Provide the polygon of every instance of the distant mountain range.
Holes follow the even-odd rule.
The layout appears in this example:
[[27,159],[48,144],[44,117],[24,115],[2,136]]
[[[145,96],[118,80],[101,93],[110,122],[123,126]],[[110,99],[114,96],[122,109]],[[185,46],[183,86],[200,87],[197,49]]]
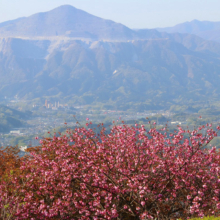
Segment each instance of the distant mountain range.
[[36,14],[32,16],[2,23],[0,25],[0,98],[6,96],[12,97],[16,95],[20,98],[29,99],[46,96],[54,97],[58,99],[65,97],[76,103],[89,104],[98,102],[107,103],[113,103],[126,106],[126,103],[141,103],[147,109],[162,103],[170,103],[204,101],[212,98],[216,99],[220,98],[220,43],[213,41],[209,41],[190,33],[177,33],[177,31],[168,31],[176,33],[165,33],[165,29],[155,30],[132,30],[121,24],[96,17],[73,7],[65,5],[48,12]]
[[205,39],[215,41],[220,43],[220,22],[217,22],[203,21],[194,20],[190,22],[184,22],[186,23],[179,24],[173,27],[161,28],[157,28],[158,31],[170,33],[184,33],[193,34]]

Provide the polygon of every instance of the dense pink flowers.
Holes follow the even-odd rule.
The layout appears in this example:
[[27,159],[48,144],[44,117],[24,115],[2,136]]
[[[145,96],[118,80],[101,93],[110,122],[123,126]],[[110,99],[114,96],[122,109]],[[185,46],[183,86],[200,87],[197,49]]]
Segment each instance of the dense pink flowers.
[[0,192],[2,196],[0,202],[2,210],[7,205],[16,208],[7,208],[12,214],[14,219],[156,219],[173,219],[214,214],[219,216],[220,198],[220,156],[215,148],[208,150],[203,148],[218,134],[208,125],[193,131],[186,131],[179,127],[177,133],[166,135],[166,129],[158,131],[154,128],[147,132],[143,125],[133,127],[122,125],[113,127],[110,133],[106,135],[104,127],[98,136],[91,128],[77,128],[73,131],[68,130],[66,135],[42,140],[40,148],[33,151],[28,159],[22,163],[20,176],[11,175],[10,180],[14,187],[10,188],[4,187],[5,182],[1,181]]

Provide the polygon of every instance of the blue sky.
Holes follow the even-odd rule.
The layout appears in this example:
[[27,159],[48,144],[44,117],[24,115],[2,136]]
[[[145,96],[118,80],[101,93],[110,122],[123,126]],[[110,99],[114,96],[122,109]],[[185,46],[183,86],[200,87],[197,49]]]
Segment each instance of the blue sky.
[[94,15],[121,23],[131,28],[146,28],[165,27],[172,26],[176,24],[195,19],[201,20],[220,21],[220,0],[0,0],[0,22],[14,19],[19,17],[31,15],[38,12],[48,11],[61,5],[66,4],[72,5],[77,8],[84,10]]

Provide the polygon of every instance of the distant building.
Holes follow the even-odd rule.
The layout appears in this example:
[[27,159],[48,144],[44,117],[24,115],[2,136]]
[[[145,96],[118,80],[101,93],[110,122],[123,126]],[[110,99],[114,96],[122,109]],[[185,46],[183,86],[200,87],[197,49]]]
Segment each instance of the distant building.
[[171,124],[176,125],[186,124],[186,122],[176,121],[172,121]]
[[45,100],[45,107],[48,108],[48,102],[49,101]]
[[21,146],[19,147],[21,151],[25,151],[27,148],[27,146]]
[[10,134],[21,134],[20,130],[12,130],[11,132],[10,130]]

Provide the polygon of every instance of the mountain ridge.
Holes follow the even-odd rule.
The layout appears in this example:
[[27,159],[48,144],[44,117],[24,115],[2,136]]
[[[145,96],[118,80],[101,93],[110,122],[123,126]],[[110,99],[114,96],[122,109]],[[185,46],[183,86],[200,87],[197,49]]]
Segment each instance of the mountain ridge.
[[157,28],[155,29],[161,32],[174,33],[178,32],[179,33],[184,33],[193,34],[205,39],[215,41],[220,43],[220,22],[202,21],[196,20],[194,20],[190,22],[186,22],[179,24],[178,24],[172,27],[162,28]]
[[[39,13],[29,17],[7,22],[0,27],[0,98],[5,96],[10,97],[16,96],[22,99],[30,99],[42,97],[54,97],[61,100],[65,98],[79,104],[104,103],[113,103],[126,106],[126,103],[141,103],[148,108],[165,103],[176,103],[180,101],[191,102],[220,98],[220,91],[219,87],[220,79],[220,44],[213,41],[208,41],[192,34],[168,33],[155,30],[132,30],[118,23],[96,17],[73,7],[64,6],[49,12]],[[1,34],[8,29],[12,36]],[[20,32],[13,32],[18,27]],[[55,19],[57,12],[60,16]],[[83,19],[78,21],[81,15]]]
[[47,12],[37,13],[31,16],[18,19],[9,22],[5,22],[0,24],[0,35],[4,37],[18,37],[49,36],[60,36],[88,38],[93,40],[108,39],[122,39],[127,40],[132,38],[137,37],[135,32],[123,25],[119,23],[114,22],[110,20],[100,18],[96,16],[90,14],[84,11],[68,5],[64,5]]
[[[56,96],[60,98],[69,96],[83,103],[118,101],[125,102],[144,102],[153,98],[155,102],[162,99],[171,101],[181,97],[186,100],[190,95],[190,99],[195,99],[207,97],[215,91],[219,81],[219,76],[220,64],[219,60],[220,54],[210,53],[207,58],[206,52],[193,50],[171,39],[146,40],[125,42],[103,42],[103,41],[87,43],[77,40],[72,40],[66,46],[65,50],[60,49],[56,49],[47,54],[52,42],[44,41],[46,42],[18,39],[12,39],[8,44],[8,48],[15,40],[16,48],[11,47],[11,52],[0,57],[0,66],[6,67],[0,73],[1,80],[0,87],[0,96],[17,96],[21,98],[35,98],[45,96]],[[191,94],[196,88],[199,92],[193,95]],[[16,69],[16,75],[11,68],[12,65]],[[27,48],[27,52],[24,52],[22,48]],[[35,58],[30,52],[35,53]],[[18,48],[18,44],[24,45]],[[46,60],[44,56],[48,56]]]

